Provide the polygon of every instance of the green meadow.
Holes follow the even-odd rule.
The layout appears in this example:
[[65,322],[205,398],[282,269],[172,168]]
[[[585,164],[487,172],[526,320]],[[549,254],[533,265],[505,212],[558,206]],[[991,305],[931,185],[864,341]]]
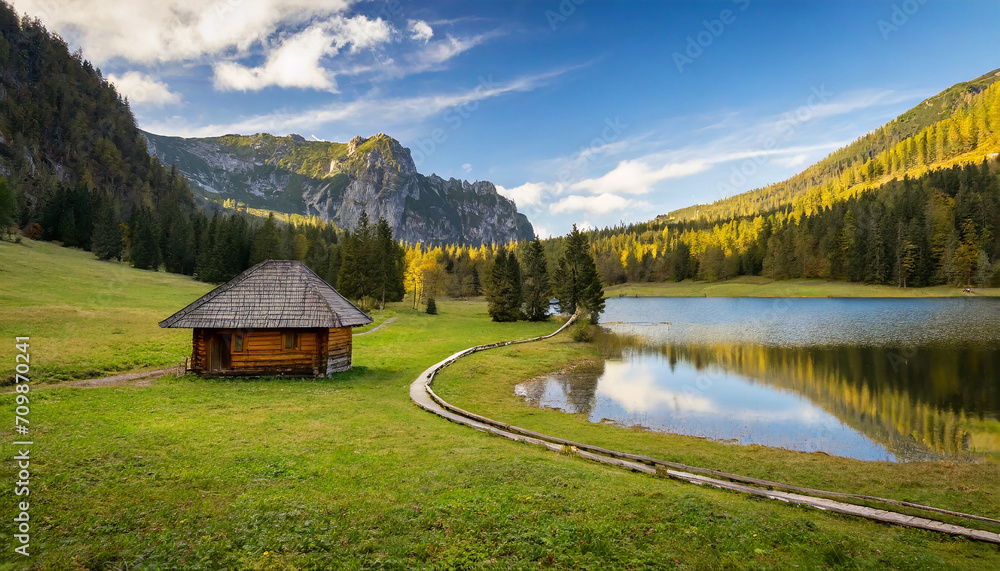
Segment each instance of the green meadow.
[[[355,338],[354,369],[329,379],[204,379],[194,376],[163,378],[149,385],[82,389],[47,382],[177,364],[189,351],[190,331],[161,329],[155,324],[211,288],[188,278],[97,261],[88,253],[30,241],[26,244],[0,243],[0,326],[4,379],[13,367],[13,336],[31,335],[31,556],[14,555],[11,533],[3,536],[0,569],[413,569],[661,568],[996,569],[1000,564],[998,546],[917,530],[907,529],[620,470],[483,434],[427,413],[409,402],[408,386],[425,367],[473,344],[540,335],[556,329],[557,323],[490,323],[483,301],[439,300],[437,317],[411,310],[404,301],[375,314],[376,325],[393,316],[398,320],[375,333]],[[445,370],[434,384],[439,394],[459,406],[548,433],[703,466],[838,490],[872,493],[1000,517],[997,463],[869,463],[758,447],[748,448],[589,423],[579,416],[529,407],[512,395],[512,385],[522,380],[597,358],[596,350],[563,334],[548,341],[478,353]],[[15,506],[12,438],[6,438],[0,470],[0,515],[9,522]],[[13,425],[14,394],[0,395],[3,422]]]

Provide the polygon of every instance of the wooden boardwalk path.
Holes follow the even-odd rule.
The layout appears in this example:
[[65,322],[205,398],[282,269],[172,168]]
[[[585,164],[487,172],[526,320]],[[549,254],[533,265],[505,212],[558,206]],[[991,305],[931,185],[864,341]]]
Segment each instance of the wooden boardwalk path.
[[417,406],[449,420],[484,432],[516,441],[539,445],[553,452],[575,455],[590,460],[656,476],[667,477],[699,485],[707,485],[775,500],[810,506],[822,510],[860,517],[892,524],[958,535],[977,540],[1000,544],[1000,533],[951,524],[933,519],[839,501],[830,498],[854,499],[880,502],[928,512],[1000,524],[1000,520],[885,498],[812,489],[700,468],[570,441],[510,425],[454,407],[436,395],[431,388],[434,377],[439,371],[461,358],[476,352],[503,346],[546,339],[560,333],[574,321],[575,315],[555,332],[546,336],[477,346],[456,353],[426,369],[410,386],[410,398]]

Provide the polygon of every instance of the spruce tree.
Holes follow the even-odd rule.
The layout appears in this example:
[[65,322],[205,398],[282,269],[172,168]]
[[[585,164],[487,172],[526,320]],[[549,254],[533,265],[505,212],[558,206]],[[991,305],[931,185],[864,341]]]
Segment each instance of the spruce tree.
[[165,270],[173,273],[188,274],[192,272],[194,263],[193,258],[193,233],[191,223],[180,214],[173,218],[166,236],[165,246],[162,252]]
[[217,270],[213,267],[212,253],[214,244],[218,237],[219,232],[218,228],[221,215],[217,211],[208,223],[201,236],[198,251],[198,255],[196,261],[195,274],[200,281],[212,283],[218,281],[215,274]]
[[523,302],[523,296],[522,273],[520,264],[512,248],[507,255],[507,276],[510,285],[506,296],[505,303],[508,312],[513,316],[513,321],[523,317],[523,312],[521,307]]
[[251,250],[249,264],[254,265],[268,259],[281,259],[281,243],[280,234],[273,213],[271,213],[263,224],[254,239]]
[[6,178],[0,177],[0,233],[5,234],[10,234],[9,230],[14,224],[17,211],[17,200],[14,191],[9,186]]
[[549,313],[549,299],[551,291],[546,260],[543,247],[537,236],[528,244],[525,255],[524,297],[525,311],[528,321],[538,321],[547,320]]
[[[509,322],[516,321],[517,317],[511,304],[514,298],[514,288],[510,273],[512,266],[509,260],[506,248],[501,247],[496,255],[489,277],[486,295],[488,306],[488,312],[494,322]],[[516,257],[514,263],[516,264]]]
[[92,250],[97,257],[102,260],[116,260],[121,259],[123,251],[123,243],[120,223],[116,209],[109,197],[102,201],[94,231]]
[[358,274],[358,248],[357,243],[358,239],[350,231],[346,231],[341,241],[341,256],[340,265],[337,276],[337,289],[341,294],[350,299],[359,299],[362,295],[362,291],[359,283]]
[[77,237],[77,227],[75,214],[72,209],[67,209],[61,216],[59,220],[59,232],[63,246],[68,247],[74,247],[78,246]]
[[131,237],[130,259],[133,266],[138,269],[147,269],[158,270],[161,260],[161,255],[158,244],[156,224],[151,211],[144,207],[134,210],[131,228]]
[[470,285],[473,295],[477,296],[482,294],[482,286],[479,273],[477,266],[473,265],[471,270]]
[[381,218],[376,226],[374,250],[376,254],[376,279],[377,293],[380,297],[380,302],[383,309],[386,301],[396,302],[402,300],[405,293],[404,277],[405,267],[405,250],[393,239],[392,230],[387,221]]
[[566,240],[564,256],[560,259],[557,270],[556,294],[559,299],[561,312],[572,314],[581,309],[588,313],[591,323],[597,323],[600,313],[604,308],[603,287],[592,256],[587,236],[579,231],[575,225]]

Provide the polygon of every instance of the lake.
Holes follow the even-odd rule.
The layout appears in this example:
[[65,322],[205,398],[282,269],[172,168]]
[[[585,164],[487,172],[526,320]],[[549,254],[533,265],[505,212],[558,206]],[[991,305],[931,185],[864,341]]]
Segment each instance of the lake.
[[734,444],[755,444],[869,460],[902,461],[974,458],[988,455],[1000,459],[1000,299],[980,298],[913,299],[717,298],[610,298],[602,318],[602,331],[595,341],[605,357],[601,366],[549,375],[517,385],[514,392],[534,404],[589,416],[590,420],[708,438]]

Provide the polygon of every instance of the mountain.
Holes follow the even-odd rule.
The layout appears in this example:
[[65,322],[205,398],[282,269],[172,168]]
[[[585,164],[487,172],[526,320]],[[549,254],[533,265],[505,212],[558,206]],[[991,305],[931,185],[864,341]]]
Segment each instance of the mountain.
[[[58,227],[64,220],[82,234],[89,225],[91,214],[97,209],[91,198],[108,198],[127,216],[136,207],[153,205],[165,200],[187,207],[192,197],[182,180],[174,177],[147,153],[145,140],[126,101],[95,67],[78,52],[72,54],[63,39],[48,32],[39,20],[26,16],[22,19],[9,4],[0,1],[0,100],[4,103],[0,117],[0,174],[16,192],[18,204],[14,222],[23,229],[39,222],[45,238],[71,242],[85,247],[89,245],[89,236],[62,236]],[[66,200],[70,194],[78,195],[79,200]]]
[[787,180],[707,204],[696,205],[673,211],[656,219],[663,222],[703,219],[710,221],[749,216],[778,209],[797,208],[807,212],[856,195],[860,191],[906,175],[918,176],[929,169],[980,161],[983,157],[1000,150],[1000,143],[996,136],[1000,119],[1000,93],[994,86],[1000,77],[1000,68],[969,81],[959,83],[920,103],[880,128],[866,134]]
[[410,242],[482,244],[533,238],[534,231],[526,217],[518,212],[513,202],[498,194],[494,185],[487,181],[470,182],[418,174],[409,150],[383,132],[367,139],[357,136],[347,143],[309,141],[298,135],[279,137],[267,134],[235,135],[207,138],[181,138],[145,133],[149,152],[165,164],[176,164],[178,171],[190,181],[193,192],[211,200],[234,200],[250,207],[319,217],[343,228],[353,229],[363,211],[372,219],[383,218],[388,221],[396,237]]
[[[783,182],[704,205],[688,207],[641,223],[589,232],[601,279],[609,283],[695,279],[713,281],[744,275],[781,279],[819,278],[909,287],[944,285],[1000,287],[1000,83],[1000,69],[949,88]],[[559,251],[561,238],[548,240],[547,251]]]

